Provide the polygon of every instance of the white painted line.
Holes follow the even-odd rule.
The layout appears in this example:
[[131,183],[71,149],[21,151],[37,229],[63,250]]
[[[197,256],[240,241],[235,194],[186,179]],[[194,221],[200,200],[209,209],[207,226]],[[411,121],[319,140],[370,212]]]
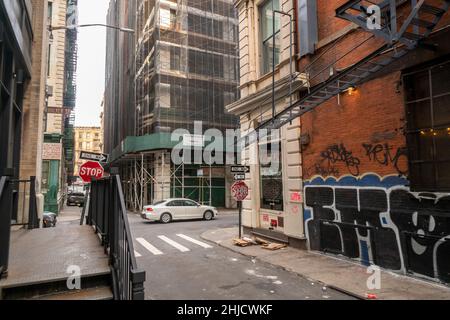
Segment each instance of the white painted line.
[[135,257],[137,258],[142,257],[142,255],[136,251],[134,251]]
[[140,243],[142,246],[153,254],[156,255],[163,255],[163,252],[162,252],[145,240],[146,239],[141,238],[137,238],[136,241]]
[[177,236],[181,238],[186,240],[206,249],[214,248],[210,245],[197,240],[185,235],[181,234],[177,234]]
[[165,236],[160,236],[157,238],[159,238],[165,242],[179,250],[179,251],[184,252],[188,252],[191,250],[174,241]]

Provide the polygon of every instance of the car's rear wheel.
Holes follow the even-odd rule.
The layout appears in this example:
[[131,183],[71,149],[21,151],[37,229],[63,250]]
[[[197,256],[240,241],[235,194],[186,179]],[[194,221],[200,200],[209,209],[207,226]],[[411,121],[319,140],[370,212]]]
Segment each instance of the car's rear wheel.
[[172,220],[172,216],[168,213],[164,213],[163,215],[162,213],[161,219],[160,219],[162,223],[167,224],[171,222]]
[[212,212],[210,211],[208,211],[204,213],[204,220],[209,221],[211,221],[212,220],[214,216]]

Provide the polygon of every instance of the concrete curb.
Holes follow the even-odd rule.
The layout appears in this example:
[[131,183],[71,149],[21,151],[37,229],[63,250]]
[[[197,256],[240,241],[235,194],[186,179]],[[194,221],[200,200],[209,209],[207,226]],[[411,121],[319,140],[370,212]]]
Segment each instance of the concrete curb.
[[225,245],[220,241],[215,241],[207,238],[205,235],[211,231],[207,231],[200,235],[200,238],[204,240],[217,245],[228,250],[239,254],[245,257],[251,258],[255,260],[272,266],[297,275],[300,277],[312,282],[319,283],[323,286],[327,287],[331,289],[353,297],[359,300],[369,300],[365,297],[361,296],[357,294],[335,286],[309,277],[297,272],[296,271],[278,264],[275,264],[269,261],[266,261],[262,259],[245,253],[236,248]]
[[[237,231],[232,228],[218,228],[202,233],[200,237],[205,240],[246,257],[250,257],[258,261],[284,270],[314,282],[323,284],[327,287],[362,300],[371,300],[365,295],[371,292],[361,286],[366,283],[366,271],[361,264],[325,254],[305,251],[289,248],[271,253],[254,246],[245,248],[236,247],[232,243],[232,239],[237,236]],[[375,292],[377,296],[376,300],[450,300],[450,287],[437,283],[433,283],[422,279],[394,273],[389,270],[381,269],[383,281],[383,290]],[[336,275],[330,278],[330,274]]]

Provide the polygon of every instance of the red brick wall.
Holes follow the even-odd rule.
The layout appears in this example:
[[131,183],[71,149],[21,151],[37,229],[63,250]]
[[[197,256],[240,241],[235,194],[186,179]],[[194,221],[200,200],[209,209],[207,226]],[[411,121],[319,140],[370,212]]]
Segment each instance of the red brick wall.
[[328,176],[360,175],[366,173],[375,173],[382,176],[407,172],[407,159],[403,149],[406,143],[403,131],[405,121],[402,89],[399,85],[400,73],[397,72],[364,84],[351,96],[346,93],[341,95],[339,106],[337,97],[333,98],[311,112],[302,117],[302,133],[310,136],[310,144],[304,148],[303,157],[304,178],[308,179],[315,175]]
[[349,0],[317,0],[317,10],[319,14],[318,18],[319,32],[319,41],[349,25],[350,23],[349,21],[336,17],[336,9],[347,2]]
[[[395,72],[361,85],[354,95],[342,94],[338,106],[338,98],[335,97],[302,117],[302,133],[310,136],[310,144],[304,148],[303,157],[304,178],[308,179],[315,175],[328,176],[360,175],[366,173],[375,173],[382,176],[394,174],[406,174],[408,169],[405,136],[403,131],[405,124],[405,112],[400,72]],[[370,38],[372,34],[362,29],[357,29],[348,33],[335,44],[331,43],[318,49],[315,55],[300,60],[300,70],[309,73],[313,78],[311,82],[314,86],[329,77],[329,67],[333,67],[336,72],[357,62],[386,43],[377,37]],[[348,0],[318,0],[319,42],[336,35],[351,23],[336,16],[335,10]],[[431,59],[428,52],[420,52],[414,63]],[[450,24],[450,14],[446,13],[436,30]],[[399,17],[410,11],[407,5],[399,11]],[[428,4],[442,4],[442,0],[428,0]],[[322,55],[311,67],[310,62]]]

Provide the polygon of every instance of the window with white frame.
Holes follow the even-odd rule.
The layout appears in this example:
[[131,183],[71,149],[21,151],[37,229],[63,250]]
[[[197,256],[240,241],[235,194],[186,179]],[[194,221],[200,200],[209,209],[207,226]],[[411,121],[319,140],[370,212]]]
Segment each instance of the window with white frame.
[[270,138],[260,143],[259,146],[260,173],[261,179],[261,208],[266,209],[280,211],[284,211],[283,186],[282,163],[280,131],[275,131],[270,134]]
[[275,66],[280,63],[280,30],[281,26],[280,15],[276,13],[274,15],[274,10],[280,10],[280,0],[266,0],[260,7],[260,22],[262,46],[262,73],[265,74],[271,72]]

